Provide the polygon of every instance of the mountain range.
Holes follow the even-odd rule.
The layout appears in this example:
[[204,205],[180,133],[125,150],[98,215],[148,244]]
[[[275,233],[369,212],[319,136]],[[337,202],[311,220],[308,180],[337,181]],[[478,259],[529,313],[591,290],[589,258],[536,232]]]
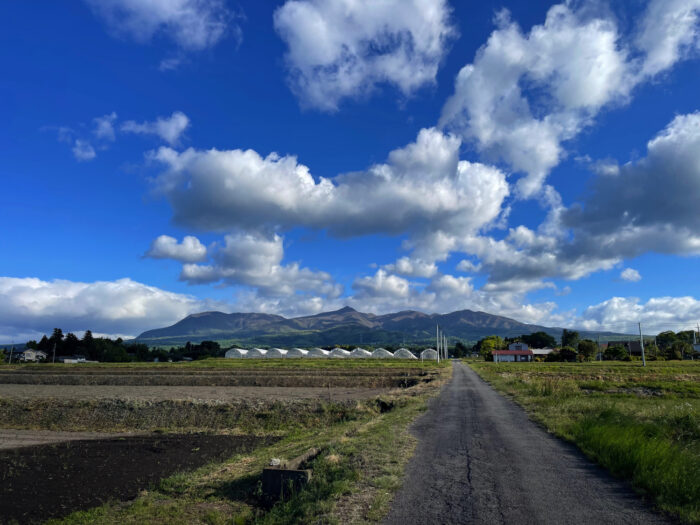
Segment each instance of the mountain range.
[[[350,307],[345,307],[340,310],[293,318],[261,313],[238,313],[204,312],[190,315],[171,326],[145,331],[133,341],[154,345],[174,345],[205,340],[215,340],[226,344],[299,347],[355,344],[376,345],[432,343],[435,339],[436,324],[452,339],[474,342],[488,335],[511,337],[539,331],[543,331],[557,338],[561,337],[562,329],[522,323],[506,317],[468,310],[463,310],[445,314],[429,314],[411,310],[381,315],[360,312]],[[589,337],[598,333],[587,332],[580,335]]]

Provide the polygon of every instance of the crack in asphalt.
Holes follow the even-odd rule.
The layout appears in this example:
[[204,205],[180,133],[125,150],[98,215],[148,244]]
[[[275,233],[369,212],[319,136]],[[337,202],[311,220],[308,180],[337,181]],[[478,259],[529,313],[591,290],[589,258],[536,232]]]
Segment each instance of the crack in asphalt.
[[397,494],[385,522],[389,525],[429,524],[567,524],[586,525],[651,524],[670,523],[666,517],[657,513],[624,482],[613,478],[606,471],[592,463],[575,447],[551,435],[530,420],[520,407],[495,391],[472,370],[456,361],[452,379],[430,403],[427,411],[413,424],[411,431],[419,441],[416,452],[407,467],[403,486]]

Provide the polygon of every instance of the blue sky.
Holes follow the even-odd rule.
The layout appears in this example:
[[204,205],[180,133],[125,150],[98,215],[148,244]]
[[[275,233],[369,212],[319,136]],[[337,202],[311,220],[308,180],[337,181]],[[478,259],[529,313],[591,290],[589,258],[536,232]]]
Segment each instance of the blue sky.
[[21,339],[61,326],[67,330],[132,335],[205,309],[303,315],[348,305],[376,313],[408,309],[442,313],[468,307],[544,325],[621,329],[640,321],[654,328],[684,329],[700,318],[698,271],[700,203],[700,0],[549,2],[449,2],[441,0],[226,2],[222,0],[88,0],[68,4],[12,2],[0,6],[0,34],[4,81],[0,85],[0,173],[3,184],[3,227],[0,231],[0,340]]

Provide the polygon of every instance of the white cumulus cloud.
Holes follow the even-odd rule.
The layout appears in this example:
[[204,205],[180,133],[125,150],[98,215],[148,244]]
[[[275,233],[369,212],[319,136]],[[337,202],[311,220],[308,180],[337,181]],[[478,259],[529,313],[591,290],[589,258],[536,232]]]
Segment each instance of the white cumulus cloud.
[[630,282],[637,282],[641,280],[641,274],[636,270],[632,268],[625,268],[620,274],[620,279]]
[[407,97],[423,85],[434,83],[438,68],[455,33],[450,20],[450,9],[446,0],[384,0],[379,2],[371,0],[289,0],[275,11],[274,18],[275,29],[288,46],[286,57],[291,87],[304,104],[328,111],[336,110],[341,100],[365,95],[380,83],[394,84]]
[[172,259],[187,263],[192,263],[199,262],[205,259],[207,255],[207,249],[195,236],[184,236],[182,243],[178,243],[177,239],[166,235],[161,235],[153,241],[149,250],[146,254],[146,256],[157,259]]

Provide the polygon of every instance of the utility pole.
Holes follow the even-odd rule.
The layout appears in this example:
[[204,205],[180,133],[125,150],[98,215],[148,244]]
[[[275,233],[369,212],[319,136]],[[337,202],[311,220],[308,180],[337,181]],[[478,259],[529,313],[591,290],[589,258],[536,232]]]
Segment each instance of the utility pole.
[[53,358],[52,363],[55,363],[55,357],[56,347],[56,343],[54,343],[53,348]]
[[436,343],[437,359],[438,364],[440,360],[439,347],[439,325],[436,324]]
[[641,326],[641,321],[639,324],[640,342],[642,358],[644,367],[646,366],[645,355],[644,347],[644,343]]
[[10,355],[9,364],[13,363],[12,362],[13,353],[14,349],[14,345],[11,346]]
[[597,339],[597,351],[598,353],[597,357],[599,361],[602,361],[602,355],[600,349],[600,334],[598,334]]

